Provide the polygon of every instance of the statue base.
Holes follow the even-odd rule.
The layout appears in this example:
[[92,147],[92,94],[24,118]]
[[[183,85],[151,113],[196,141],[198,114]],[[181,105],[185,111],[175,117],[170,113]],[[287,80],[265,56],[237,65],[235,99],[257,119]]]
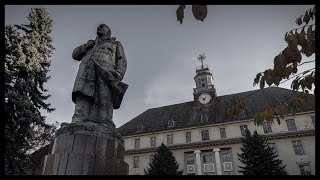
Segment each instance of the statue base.
[[124,160],[124,142],[120,135],[116,131],[114,127],[103,126],[92,122],[86,122],[82,123],[71,123],[66,125],[62,124],[61,128],[56,133],[55,138],[51,154],[46,155],[44,161],[44,167],[42,171],[42,175],[128,175],[128,164]]

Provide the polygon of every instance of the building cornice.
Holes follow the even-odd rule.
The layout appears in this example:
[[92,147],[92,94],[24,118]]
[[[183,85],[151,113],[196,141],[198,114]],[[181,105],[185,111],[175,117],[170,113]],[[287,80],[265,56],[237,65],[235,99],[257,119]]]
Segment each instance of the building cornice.
[[[210,146],[210,147],[214,146],[218,146],[230,144],[236,144],[241,143],[241,138],[243,137],[237,137],[233,138],[215,140],[205,141],[190,143],[180,144],[174,145],[170,145],[167,147],[171,150],[185,149],[192,148],[201,148]],[[280,139],[296,137],[311,136],[315,135],[315,129],[307,129],[309,130],[292,131],[266,134],[262,135],[267,138],[269,140]],[[127,150],[125,151],[125,155],[139,154],[148,153],[155,153],[158,147],[153,147],[151,148],[146,148]]]
[[[124,136],[121,137],[125,138],[133,138],[143,136],[153,135],[158,134],[162,134],[174,132],[178,131],[182,131],[195,129],[211,127],[219,126],[223,126],[233,124],[244,123],[249,122],[255,120],[253,119],[250,119],[246,120],[240,120],[227,122],[212,124],[210,124],[195,126],[183,128],[179,128],[164,130],[155,132],[151,132],[145,133],[135,134]],[[304,112],[297,113],[293,116],[308,114],[315,113],[315,111],[308,111]],[[283,117],[289,117],[294,115],[287,115]]]

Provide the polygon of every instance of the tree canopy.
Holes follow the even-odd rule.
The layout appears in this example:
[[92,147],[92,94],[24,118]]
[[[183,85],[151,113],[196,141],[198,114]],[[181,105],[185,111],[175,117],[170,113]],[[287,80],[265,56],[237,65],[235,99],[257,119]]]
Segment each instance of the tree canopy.
[[166,146],[162,143],[160,147],[157,149],[157,153],[155,154],[151,163],[149,163],[149,165],[150,167],[145,170],[145,175],[182,175],[183,171],[179,171],[179,165],[176,161],[175,158],[172,153],[168,148],[167,146]]
[[260,175],[258,176],[267,175],[287,175],[287,172],[285,170],[285,165],[283,165],[281,160],[278,159],[278,155],[268,144],[267,140],[256,132],[255,130],[253,135],[251,135],[250,131],[246,130],[245,138],[242,138],[242,147],[239,148],[243,153],[237,154],[240,161],[244,166],[240,166],[240,170],[239,172],[245,175]]
[[41,115],[40,109],[50,112],[54,110],[46,101],[50,96],[44,86],[50,77],[48,74],[50,63],[50,58],[53,53],[52,39],[49,34],[51,33],[53,26],[53,20],[49,18],[49,13],[43,8],[36,8],[31,10],[27,18],[30,24],[14,25],[5,25],[5,72],[4,76],[5,86],[5,168],[5,174],[23,174],[23,169],[28,163],[28,158],[27,151],[32,148],[32,142],[35,134],[34,127],[39,126],[48,129],[54,127],[45,122],[45,117]]

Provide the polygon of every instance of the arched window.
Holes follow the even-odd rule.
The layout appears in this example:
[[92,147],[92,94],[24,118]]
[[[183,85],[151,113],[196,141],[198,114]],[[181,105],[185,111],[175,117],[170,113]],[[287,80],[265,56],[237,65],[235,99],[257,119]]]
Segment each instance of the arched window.
[[175,123],[174,120],[169,120],[168,123],[168,127],[174,127]]
[[143,131],[143,125],[138,125],[137,128],[137,132],[139,132]]
[[203,77],[201,80],[202,87],[205,87],[206,85],[206,81]]
[[240,113],[240,118],[245,118],[246,116],[246,112],[243,108]]
[[200,120],[201,123],[208,122],[208,116],[206,114],[202,114],[204,115],[201,115]]

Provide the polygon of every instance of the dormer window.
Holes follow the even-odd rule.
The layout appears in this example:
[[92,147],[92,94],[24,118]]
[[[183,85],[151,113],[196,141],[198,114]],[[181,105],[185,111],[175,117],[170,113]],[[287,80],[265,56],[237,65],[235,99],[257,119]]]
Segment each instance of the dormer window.
[[245,118],[246,116],[246,112],[243,108],[240,113],[240,118]]
[[143,131],[143,125],[138,125],[137,128],[137,132],[139,132]]
[[201,115],[200,120],[201,123],[208,122],[208,116],[206,114],[202,114],[204,115]]
[[170,127],[174,127],[175,123],[174,120],[170,120],[169,119],[168,124],[169,129]]

